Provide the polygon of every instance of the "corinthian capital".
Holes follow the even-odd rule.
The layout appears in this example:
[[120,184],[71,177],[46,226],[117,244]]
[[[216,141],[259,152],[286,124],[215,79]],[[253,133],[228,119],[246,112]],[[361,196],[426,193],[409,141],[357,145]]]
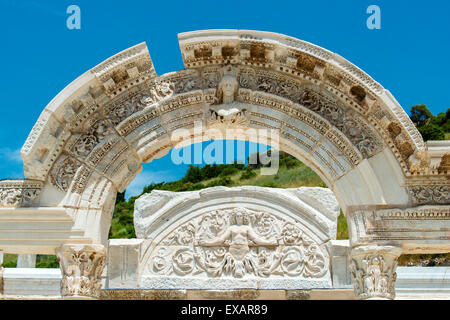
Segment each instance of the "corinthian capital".
[[101,277],[106,259],[106,251],[103,245],[69,245],[65,244],[58,249],[56,253],[59,261],[63,277],[61,281],[61,296],[84,297],[98,298],[100,296],[101,284]]
[[358,299],[369,299],[373,298],[390,299],[395,299],[395,288],[397,259],[401,252],[401,248],[393,246],[361,246],[352,249],[351,257],[350,270],[354,286],[355,297]]

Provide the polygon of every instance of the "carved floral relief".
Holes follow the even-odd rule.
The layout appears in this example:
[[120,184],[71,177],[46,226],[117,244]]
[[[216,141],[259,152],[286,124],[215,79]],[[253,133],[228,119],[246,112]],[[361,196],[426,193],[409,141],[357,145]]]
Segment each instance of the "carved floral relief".
[[328,261],[321,248],[312,240],[302,232],[298,225],[269,214],[242,208],[233,208],[204,214],[182,225],[163,239],[153,252],[151,262],[149,266],[150,272],[157,275],[191,276],[198,275],[209,277],[226,277],[241,278],[249,276],[264,277],[283,277],[290,276],[294,277],[319,278],[325,275],[328,269]]
[[412,199],[416,204],[450,204],[450,185],[418,185],[416,186],[412,186],[408,187],[409,192]]
[[77,171],[81,164],[76,160],[72,158],[68,157],[60,157],[52,169],[49,176],[51,181],[53,185],[57,187],[62,191],[67,192],[72,181]]
[[38,181],[26,180],[5,180],[0,182],[0,207],[27,207],[32,206],[34,200],[38,198],[40,194],[43,183]]

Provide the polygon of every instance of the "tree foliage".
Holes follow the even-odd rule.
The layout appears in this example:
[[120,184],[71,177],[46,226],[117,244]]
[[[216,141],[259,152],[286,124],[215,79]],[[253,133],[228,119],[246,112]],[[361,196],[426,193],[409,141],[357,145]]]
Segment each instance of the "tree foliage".
[[418,127],[425,125],[428,121],[429,119],[433,117],[433,115],[432,114],[424,104],[420,104],[422,105],[416,105],[412,107],[410,113],[411,113],[410,117],[413,123]]
[[421,104],[422,105],[416,105],[411,108],[410,117],[413,123],[415,124],[422,136],[425,141],[430,140],[445,140],[450,134],[450,108],[445,112],[447,113],[442,112],[435,116],[431,113],[425,105]]

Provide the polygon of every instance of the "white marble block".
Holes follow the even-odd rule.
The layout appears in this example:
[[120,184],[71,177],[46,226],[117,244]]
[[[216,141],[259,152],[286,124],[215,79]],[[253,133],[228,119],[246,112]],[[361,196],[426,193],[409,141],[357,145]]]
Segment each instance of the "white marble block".
[[339,207],[331,191],[325,188],[312,188],[282,189],[245,186],[236,188],[217,187],[189,192],[179,192],[157,191],[141,196],[135,203],[135,228],[137,236],[147,240],[143,245],[140,263],[140,287],[152,289],[296,289],[332,288],[330,266],[330,241],[336,237],[336,226]]

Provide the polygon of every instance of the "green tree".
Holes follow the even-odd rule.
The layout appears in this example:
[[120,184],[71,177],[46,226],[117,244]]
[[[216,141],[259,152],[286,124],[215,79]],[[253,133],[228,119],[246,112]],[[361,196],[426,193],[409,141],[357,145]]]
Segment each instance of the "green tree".
[[202,178],[201,169],[197,166],[189,165],[188,169],[183,179],[186,182],[196,183],[202,180]]
[[118,192],[116,197],[116,201],[115,204],[119,204],[117,203],[121,202],[125,201],[125,194],[126,190],[122,191],[124,192]]
[[442,112],[435,116],[428,110],[426,106],[422,104],[423,105],[416,105],[411,108],[410,117],[413,122],[416,126],[425,141],[430,140],[445,140],[450,134],[450,109],[447,109],[446,113]]
[[412,107],[410,113],[411,113],[410,117],[413,123],[418,127],[425,125],[428,121],[429,119],[433,117],[433,115],[432,114],[424,104],[420,104],[422,105],[416,105]]
[[432,123],[428,123],[423,126],[419,127],[418,129],[422,136],[425,141],[430,140],[445,140],[445,134],[443,130],[438,126]]
[[247,166],[246,166],[242,173],[240,177],[240,180],[246,180],[251,178],[257,175],[253,170],[251,166],[249,165]]

